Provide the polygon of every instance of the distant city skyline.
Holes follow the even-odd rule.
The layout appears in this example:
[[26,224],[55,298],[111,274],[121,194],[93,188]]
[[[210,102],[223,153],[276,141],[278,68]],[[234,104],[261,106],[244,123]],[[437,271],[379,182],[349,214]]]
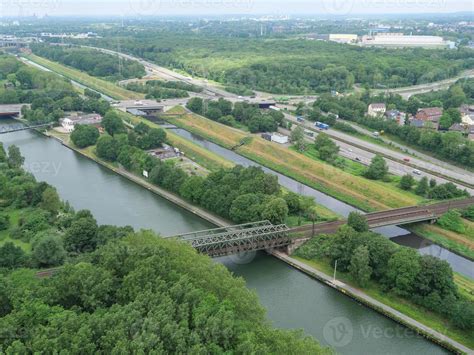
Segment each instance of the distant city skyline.
[[153,16],[168,15],[223,15],[227,14],[258,15],[266,14],[277,15],[313,14],[320,15],[342,16],[380,14],[422,14],[433,13],[474,12],[474,0],[303,0],[293,1],[271,0],[130,0],[112,1],[104,0],[100,1],[92,0],[0,0],[0,17],[13,16],[30,16],[34,14],[40,16],[88,15],[103,16],[111,15],[116,16],[140,16],[149,15]]

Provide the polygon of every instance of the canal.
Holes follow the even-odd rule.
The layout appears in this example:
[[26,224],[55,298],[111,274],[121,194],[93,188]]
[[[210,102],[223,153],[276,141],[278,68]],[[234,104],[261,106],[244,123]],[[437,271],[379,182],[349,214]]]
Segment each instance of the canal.
[[[360,211],[354,207],[336,199],[286,176],[265,167],[230,150],[208,141],[197,135],[191,133],[183,129],[172,129],[177,134],[216,153],[237,164],[245,166],[259,166],[266,172],[277,176],[280,184],[291,191],[307,196],[313,197],[318,203],[343,216],[346,218],[351,211]],[[474,262],[456,254],[420,236],[416,235],[405,229],[395,226],[388,226],[374,229],[374,231],[382,234],[396,243],[402,245],[417,249],[422,254],[427,254],[435,256],[448,262],[455,271],[470,277],[474,279]]]
[[[237,275],[243,277],[250,288],[255,290],[261,301],[268,311],[269,318],[275,326],[283,328],[301,328],[324,344],[333,346],[339,354],[442,354],[446,351],[405,328],[348,298],[340,293],[314,280],[274,258],[263,253],[217,259]],[[69,201],[76,210],[86,208],[91,210],[100,224],[130,225],[136,228],[151,229],[165,235],[210,228],[209,223],[182,209],[68,149],[55,140],[46,138],[35,132],[24,131],[0,136],[6,147],[11,144],[18,145],[25,157],[25,168],[35,175],[38,180],[45,181],[56,187],[63,198]]]

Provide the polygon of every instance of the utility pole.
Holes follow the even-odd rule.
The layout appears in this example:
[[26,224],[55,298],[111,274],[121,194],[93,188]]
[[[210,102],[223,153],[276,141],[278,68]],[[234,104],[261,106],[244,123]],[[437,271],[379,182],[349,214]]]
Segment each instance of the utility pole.
[[337,264],[337,260],[335,260],[334,272],[333,277],[333,281],[336,281],[336,276]]

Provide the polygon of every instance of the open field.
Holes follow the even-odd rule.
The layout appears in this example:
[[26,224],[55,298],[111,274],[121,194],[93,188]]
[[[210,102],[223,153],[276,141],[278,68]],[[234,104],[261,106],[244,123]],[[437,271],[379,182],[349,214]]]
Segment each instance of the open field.
[[[355,176],[325,163],[319,162],[277,144],[266,141],[258,136],[252,136],[250,142],[237,149],[239,153],[272,169],[288,176],[341,200],[368,211],[409,206],[418,204],[420,199],[400,191],[388,190],[385,187],[361,177]],[[194,114],[184,113],[184,109],[176,108],[174,112],[183,112],[182,118],[169,118],[170,122],[202,136],[225,147],[230,148],[236,146],[244,138],[249,135],[245,133]]]
[[132,92],[110,82],[91,76],[86,73],[77,70],[32,54],[28,55],[25,55],[26,58],[55,72],[69,79],[89,87],[115,99],[121,100],[132,99],[140,99],[144,97],[143,94]]
[[[404,299],[390,293],[385,293],[377,283],[370,282],[368,286],[364,288],[358,287],[352,278],[350,274],[342,272],[337,272],[337,279],[355,288],[359,289],[376,300],[385,304],[425,325],[457,341],[470,348],[474,348],[474,339],[469,332],[456,329],[450,328],[448,323],[442,317],[423,309],[416,305]],[[324,273],[330,277],[333,273],[333,267],[325,260],[309,260],[299,257],[293,256],[291,257],[310,266]]]

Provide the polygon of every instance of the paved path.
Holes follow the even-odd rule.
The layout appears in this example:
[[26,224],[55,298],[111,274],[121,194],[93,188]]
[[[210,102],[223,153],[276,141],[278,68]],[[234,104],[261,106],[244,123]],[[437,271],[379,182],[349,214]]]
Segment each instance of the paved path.
[[272,254],[279,259],[304,272],[320,280],[330,286],[363,302],[363,303],[376,310],[383,313],[393,319],[412,328],[436,341],[437,343],[441,342],[445,343],[461,352],[469,354],[473,354],[473,350],[468,348],[443,334],[428,327],[423,324],[384,304],[369,296],[360,290],[339,281],[334,282],[331,277],[320,271],[281,252],[274,251]]

